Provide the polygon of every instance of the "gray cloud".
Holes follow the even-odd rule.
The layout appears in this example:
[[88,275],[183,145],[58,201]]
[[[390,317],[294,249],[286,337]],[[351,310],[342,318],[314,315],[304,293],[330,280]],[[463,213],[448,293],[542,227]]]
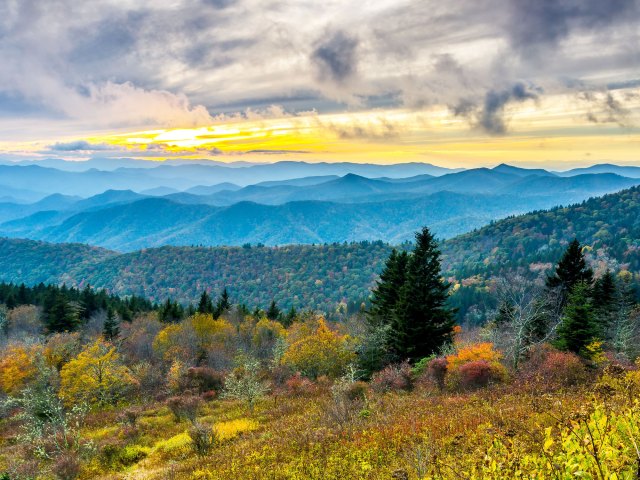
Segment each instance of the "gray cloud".
[[510,103],[520,103],[529,100],[537,100],[542,92],[541,88],[536,86],[528,85],[522,82],[517,82],[508,88],[496,90],[492,89],[485,93],[482,104],[472,98],[464,98],[454,105],[449,107],[450,111],[457,116],[466,117],[470,122],[473,125],[492,135],[504,135],[507,131],[507,123],[504,117],[506,106]]
[[511,88],[499,91],[491,90],[486,93],[482,110],[479,119],[479,126],[487,132],[491,134],[503,134],[507,131],[504,117],[504,110],[506,105],[511,102],[519,103],[528,100],[534,100],[538,98],[538,89],[532,89],[528,87],[523,83],[519,82],[512,86]]
[[586,91],[579,94],[580,100],[587,103],[589,108],[586,114],[586,119],[593,123],[613,123],[623,127],[628,127],[632,126],[631,115],[632,112],[624,106],[623,101],[635,99],[640,93],[636,93],[630,92],[623,95],[618,95],[611,91],[605,92],[592,92]]
[[51,151],[64,152],[87,151],[97,151],[108,150],[112,148],[108,145],[104,144],[93,144],[83,140],[77,140],[79,141],[67,142],[58,142],[48,147]]
[[337,83],[341,83],[352,77],[355,73],[357,69],[358,57],[357,55],[358,43],[357,39],[341,31],[338,31],[323,39],[311,54],[311,61],[317,69],[318,75],[320,80],[330,80]]
[[510,40],[514,48],[522,54],[539,54],[543,50],[547,51],[569,36],[572,30],[581,29],[585,30],[596,29],[620,22],[633,21],[638,19],[638,0],[510,0],[511,18],[507,24]]
[[[289,111],[335,111],[350,107],[374,107],[383,98],[384,106],[418,108],[433,104],[451,105],[454,113],[467,116],[491,134],[507,130],[503,115],[507,103],[527,100],[508,87],[518,80],[544,87],[545,94],[606,88],[607,84],[631,89],[638,78],[640,38],[639,0],[461,0],[454,2],[401,0],[373,2],[296,2],[292,0],[158,0],[151,2],[120,2],[116,0],[74,1],[0,0],[0,120],[41,118],[43,122],[63,122],[71,128],[99,129],[128,126],[187,126],[211,123],[211,113],[231,113],[276,102]],[[365,126],[343,134],[367,137]],[[592,110],[596,118],[606,118],[601,106]],[[624,110],[626,98],[614,96]]]

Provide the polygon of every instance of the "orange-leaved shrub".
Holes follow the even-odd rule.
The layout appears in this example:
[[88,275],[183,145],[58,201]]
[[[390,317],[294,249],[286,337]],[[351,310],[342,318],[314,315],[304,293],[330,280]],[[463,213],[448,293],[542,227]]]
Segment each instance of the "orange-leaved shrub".
[[460,348],[457,353],[446,356],[447,366],[447,385],[454,389],[471,389],[485,386],[491,383],[496,383],[504,380],[507,375],[506,369],[500,361],[502,358],[502,354],[494,348],[493,344],[489,342],[484,342],[466,345]]

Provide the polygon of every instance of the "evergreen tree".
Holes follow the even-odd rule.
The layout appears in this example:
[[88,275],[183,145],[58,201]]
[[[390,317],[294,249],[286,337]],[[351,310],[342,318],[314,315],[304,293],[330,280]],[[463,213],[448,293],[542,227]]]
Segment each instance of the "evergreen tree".
[[609,270],[594,282],[592,293],[594,312],[599,328],[601,338],[605,338],[608,334],[608,330],[617,314],[619,304],[617,286],[613,275]]
[[161,322],[168,323],[176,323],[180,321],[184,316],[184,310],[180,304],[177,301],[175,302],[168,298],[167,299],[164,304],[159,307],[158,312],[159,318]]
[[617,289],[615,280],[613,275],[608,269],[602,276],[595,281],[593,288],[593,298],[594,304],[598,309],[610,308],[616,303],[617,297]]
[[574,286],[567,298],[567,302],[561,324],[558,326],[556,345],[562,350],[567,350],[580,355],[586,355],[585,347],[598,338],[599,330],[594,314],[592,301],[590,297],[590,286],[587,282],[581,281]]
[[105,339],[109,341],[113,341],[119,334],[119,322],[112,308],[107,309],[107,316],[103,328],[103,335]]
[[382,324],[390,324],[392,319],[393,313],[399,298],[400,292],[406,280],[406,271],[409,257],[406,251],[398,253],[396,249],[393,249],[387,261],[378,281],[371,300],[372,307],[368,313],[367,318],[370,325],[374,326]]
[[19,305],[26,305],[30,303],[27,289],[24,283],[20,283],[22,284],[19,287],[18,292],[16,298],[16,303]]
[[50,333],[75,331],[80,322],[77,306],[73,305],[67,298],[68,291],[64,289],[57,290],[53,289],[50,293],[44,305],[44,321],[46,330]]
[[573,287],[580,282],[585,282],[589,287],[593,281],[593,273],[592,269],[588,267],[580,244],[576,238],[569,245],[558,264],[553,274],[547,277],[546,284],[548,289],[559,289],[562,306],[566,303],[567,298]]
[[287,313],[287,314],[283,316],[280,320],[280,321],[285,328],[289,328],[295,321],[297,317],[297,312],[294,306],[291,306],[291,307]]
[[214,310],[213,302],[211,298],[208,294],[206,290],[201,295],[197,309],[197,313],[208,314],[212,314]]
[[441,278],[440,254],[436,242],[429,229],[425,227],[416,234],[416,247],[409,257],[405,281],[400,291],[399,298],[393,313],[388,339],[390,351],[400,359],[408,359],[417,361],[436,352],[445,344],[449,343],[452,339],[453,328],[455,324],[454,317],[455,310],[447,306],[449,284]]
[[266,313],[267,318],[271,320],[278,320],[281,314],[281,312],[276,303],[273,299]]
[[10,310],[18,306],[18,304],[14,295],[12,291],[7,297],[5,301],[5,303],[6,307]]
[[230,301],[228,292],[226,286],[217,302],[216,306],[213,313],[216,319],[232,306]]

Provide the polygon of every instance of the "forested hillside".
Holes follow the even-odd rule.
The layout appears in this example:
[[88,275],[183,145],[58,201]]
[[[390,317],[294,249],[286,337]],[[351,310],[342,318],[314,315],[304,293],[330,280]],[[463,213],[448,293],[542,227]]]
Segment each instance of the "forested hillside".
[[[77,244],[50,244],[24,240],[0,239],[0,280],[27,283],[49,282],[83,286],[87,284],[106,288],[115,293],[144,295],[154,301],[162,301],[168,297],[184,302],[194,302],[205,288],[216,296],[226,286],[233,298],[251,307],[268,305],[274,298],[281,307],[312,308],[332,312],[342,302],[351,303],[352,309],[367,297],[392,247],[381,242],[273,247],[165,247],[122,254]],[[635,273],[640,272],[640,188],[636,187],[616,194],[589,200],[579,205],[532,213],[507,219],[442,243],[445,274],[458,284],[453,300],[463,318],[470,307],[484,302],[485,280],[520,269],[536,275],[544,273],[560,257],[568,242],[577,236],[587,249],[587,257],[598,271],[627,269]]]
[[50,244],[24,240],[0,239],[0,280],[35,284],[41,282],[65,283],[83,287],[88,284],[120,294],[141,294],[155,301],[162,301],[169,297],[182,302],[194,302],[206,288],[216,295],[226,287],[233,298],[252,307],[259,306],[266,307],[274,299],[283,307],[309,308],[332,311],[342,302],[360,302],[369,296],[369,291],[392,247],[381,242],[275,247],[166,247],[151,249],[120,255],[106,250],[68,244]]
[[542,268],[558,259],[568,242],[577,237],[589,250],[588,256],[599,269],[627,269],[633,272],[640,272],[640,187],[635,187],[621,192],[587,200],[581,204],[544,211],[539,211],[498,221],[478,230],[447,241],[443,248],[445,268],[458,278],[466,278],[474,275],[489,276],[522,267],[532,270]]

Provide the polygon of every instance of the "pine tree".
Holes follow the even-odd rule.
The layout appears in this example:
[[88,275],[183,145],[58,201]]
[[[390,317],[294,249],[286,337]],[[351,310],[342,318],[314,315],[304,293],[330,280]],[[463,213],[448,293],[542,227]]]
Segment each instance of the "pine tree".
[[398,301],[401,291],[406,279],[406,271],[409,257],[406,251],[398,253],[396,249],[393,249],[387,261],[378,281],[371,300],[372,307],[368,313],[367,318],[371,326],[386,325],[390,324],[392,320],[394,310]]
[[70,303],[67,298],[67,289],[61,289],[59,290],[51,290],[44,304],[44,321],[47,333],[66,332],[74,331],[80,323],[78,312],[78,308]]
[[389,335],[389,348],[400,359],[408,359],[417,361],[436,352],[445,344],[449,343],[452,339],[453,328],[455,324],[454,317],[455,310],[447,307],[449,284],[441,278],[440,254],[436,242],[429,229],[425,227],[416,234],[416,246],[408,261],[406,279],[400,291],[399,298],[393,313]]
[[274,300],[273,299],[266,313],[267,318],[274,321],[279,319],[281,314],[281,312]]
[[558,348],[582,355],[588,355],[584,348],[599,337],[599,329],[594,314],[592,301],[590,297],[590,285],[583,281],[576,284],[568,295],[567,302],[561,324],[558,328],[556,344]]
[[562,305],[566,304],[568,296],[574,286],[580,282],[585,282],[589,287],[593,281],[593,273],[592,269],[588,267],[580,244],[576,238],[569,245],[558,264],[553,274],[547,277],[546,284],[548,289],[559,289]]
[[602,276],[595,281],[593,288],[593,297],[594,305],[598,308],[607,308],[611,307],[615,304],[617,297],[617,286],[613,275],[608,269]]
[[609,270],[594,282],[592,293],[594,311],[601,335],[601,339],[606,337],[608,330],[617,314],[618,304],[618,291],[613,274]]
[[107,309],[107,316],[103,328],[103,335],[105,340],[112,341],[119,336],[119,322],[112,308]]
[[280,321],[285,328],[289,328],[295,321],[297,317],[297,312],[294,306],[291,306],[290,310],[280,319]]
[[205,289],[201,295],[197,309],[197,313],[208,314],[212,314],[214,310],[213,301]]
[[223,313],[227,310],[231,308],[231,305],[228,292],[226,286],[217,302],[216,306],[213,313],[216,320]]

